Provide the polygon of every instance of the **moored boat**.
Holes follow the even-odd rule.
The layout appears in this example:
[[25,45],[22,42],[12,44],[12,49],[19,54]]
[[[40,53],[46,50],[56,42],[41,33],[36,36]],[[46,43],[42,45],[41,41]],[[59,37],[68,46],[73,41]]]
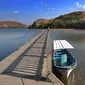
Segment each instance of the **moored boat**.
[[70,49],[71,50],[75,48],[65,40],[54,40],[53,45],[53,51],[54,49],[53,54],[53,59],[52,57],[53,61],[53,64],[58,71],[63,75],[68,78],[73,69],[77,66],[77,60],[73,57],[75,56],[72,56],[70,52],[67,50]]

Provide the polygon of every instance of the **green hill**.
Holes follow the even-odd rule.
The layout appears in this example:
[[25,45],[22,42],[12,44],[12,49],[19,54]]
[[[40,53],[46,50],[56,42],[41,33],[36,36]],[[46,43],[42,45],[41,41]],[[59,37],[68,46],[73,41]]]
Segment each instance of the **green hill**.
[[[70,28],[79,29],[77,28],[81,29],[85,29],[85,12],[80,11],[76,12],[73,12],[68,14],[60,15],[60,16],[50,20],[47,21],[49,22],[45,22],[41,20],[41,22],[38,26],[33,24],[37,22],[36,20],[29,28],[33,28],[31,27],[36,28],[49,28],[47,27],[54,28]],[[44,18],[44,20],[45,20],[45,19]]]

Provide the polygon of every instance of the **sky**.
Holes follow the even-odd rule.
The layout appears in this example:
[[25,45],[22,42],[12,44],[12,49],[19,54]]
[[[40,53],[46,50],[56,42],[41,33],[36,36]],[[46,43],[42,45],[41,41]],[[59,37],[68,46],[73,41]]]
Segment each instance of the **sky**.
[[60,15],[61,15],[75,11],[85,11],[85,0],[0,0],[0,21],[16,21],[26,24],[32,24],[33,22],[34,21],[41,18],[50,19],[54,18]]

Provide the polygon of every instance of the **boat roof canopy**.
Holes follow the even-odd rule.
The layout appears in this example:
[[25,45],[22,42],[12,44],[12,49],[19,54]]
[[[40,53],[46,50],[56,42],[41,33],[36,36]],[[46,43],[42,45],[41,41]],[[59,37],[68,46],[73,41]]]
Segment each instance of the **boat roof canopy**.
[[65,40],[54,40],[53,43],[53,48],[54,50],[61,49],[74,49],[74,47],[69,43]]

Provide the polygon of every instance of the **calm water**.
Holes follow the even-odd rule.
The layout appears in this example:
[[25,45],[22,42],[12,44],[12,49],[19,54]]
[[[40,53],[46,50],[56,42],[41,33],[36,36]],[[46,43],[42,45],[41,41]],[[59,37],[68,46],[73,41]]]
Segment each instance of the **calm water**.
[[0,61],[4,59],[5,58],[16,50],[21,46],[25,44],[26,42],[27,44],[27,40],[28,42],[31,38],[35,37],[39,32],[40,34],[40,30],[35,30],[33,29],[31,30],[23,28],[15,28],[9,29],[11,28],[3,29],[0,28]]
[[[75,47],[75,50],[70,52],[74,55],[78,62],[77,68],[74,70],[75,78],[72,72],[71,76],[70,74],[69,81],[70,79],[69,85],[85,85],[85,31],[77,30],[79,31],[75,30],[52,30],[51,33],[51,41],[58,39],[65,39],[66,40],[70,43]],[[75,83],[74,81],[75,79]]]
[[[75,47],[75,50],[73,51],[71,51],[73,55],[74,55],[78,62],[78,64],[77,68],[74,70],[75,78],[73,74],[70,75],[69,80],[70,80],[69,85],[85,85],[85,31],[75,30],[52,30],[51,33],[51,42],[56,39],[64,39],[68,41],[70,43]],[[17,47],[19,47],[26,43],[32,38],[36,36],[37,34],[41,32],[41,30],[34,30],[33,28],[33,30],[18,28],[20,29],[15,28],[17,29],[0,29],[0,60],[2,60],[8,56],[8,55],[12,53],[16,50],[19,48]]]

